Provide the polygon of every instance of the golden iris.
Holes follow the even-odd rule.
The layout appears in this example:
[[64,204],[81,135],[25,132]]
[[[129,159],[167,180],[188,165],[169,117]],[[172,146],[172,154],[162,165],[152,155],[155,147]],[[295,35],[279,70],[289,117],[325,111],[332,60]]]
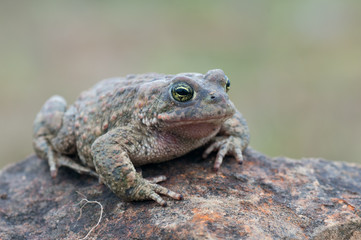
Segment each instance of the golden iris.
[[228,92],[230,88],[230,81],[228,77],[226,75],[226,92]]
[[181,102],[185,102],[190,100],[193,98],[194,92],[193,88],[188,84],[183,82],[178,82],[173,85],[171,89],[172,97],[177,101]]

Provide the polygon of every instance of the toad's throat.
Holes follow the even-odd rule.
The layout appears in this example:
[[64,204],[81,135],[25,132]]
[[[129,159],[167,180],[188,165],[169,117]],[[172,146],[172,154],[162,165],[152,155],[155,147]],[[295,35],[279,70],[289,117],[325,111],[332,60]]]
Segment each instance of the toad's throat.
[[185,138],[198,139],[212,137],[216,135],[219,131],[221,127],[221,124],[212,122],[194,122],[192,123],[179,125],[168,129],[169,131],[178,136]]

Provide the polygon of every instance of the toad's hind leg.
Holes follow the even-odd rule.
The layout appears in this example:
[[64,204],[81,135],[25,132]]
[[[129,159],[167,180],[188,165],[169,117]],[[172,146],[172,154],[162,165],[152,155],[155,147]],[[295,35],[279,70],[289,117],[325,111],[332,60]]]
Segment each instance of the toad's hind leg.
[[48,99],[36,117],[33,127],[33,146],[36,153],[41,159],[47,159],[52,177],[56,177],[58,168],[61,166],[69,167],[80,173],[84,173],[96,176],[95,172],[88,168],[80,165],[66,155],[76,153],[74,130],[74,117],[75,111],[74,107],[70,107],[67,111],[67,105],[65,100],[59,96],[54,96]]

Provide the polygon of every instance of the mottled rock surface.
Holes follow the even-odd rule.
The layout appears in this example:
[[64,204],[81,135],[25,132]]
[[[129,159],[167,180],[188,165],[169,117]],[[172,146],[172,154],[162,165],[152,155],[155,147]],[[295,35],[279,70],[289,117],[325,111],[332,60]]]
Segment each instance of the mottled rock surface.
[[318,159],[309,159],[295,160],[287,158],[269,158],[252,150],[247,150],[244,165],[239,165],[232,159],[227,159],[217,174],[211,171],[213,158],[201,160],[201,151],[194,152],[182,158],[160,164],[143,166],[144,177],[164,174],[170,178],[161,185],[184,195],[184,201],[175,201],[167,198],[168,207],[164,208],[152,201],[140,202],[124,202],[118,198],[106,187],[91,177],[78,174],[66,168],[61,169],[56,180],[51,179],[47,162],[32,156],[21,162],[3,169],[0,174],[0,239],[80,239],[97,223],[100,213],[100,205],[89,204],[84,207],[80,218],[80,202],[84,195],[90,200],[100,201],[104,208],[104,214],[101,222],[90,235],[88,239],[354,239],[361,239],[361,166]]

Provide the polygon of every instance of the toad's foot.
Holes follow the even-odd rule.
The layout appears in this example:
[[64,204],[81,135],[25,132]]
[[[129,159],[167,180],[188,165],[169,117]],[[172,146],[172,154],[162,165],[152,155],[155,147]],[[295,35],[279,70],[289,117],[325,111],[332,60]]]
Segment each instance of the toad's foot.
[[[183,196],[157,184],[153,183],[148,180],[144,179],[141,179],[136,187],[132,188],[132,189],[129,193],[133,201],[134,200],[153,200],[155,201],[162,206],[167,206],[167,205],[166,201],[162,199],[162,198],[159,194],[166,196],[167,196],[176,200],[182,200]],[[155,179],[158,180],[160,179]]]
[[99,177],[98,174],[91,169],[87,167],[81,165],[76,162],[71,158],[67,156],[54,152],[49,152],[48,158],[48,162],[50,167],[50,171],[52,178],[56,178],[58,171],[59,167],[63,167],[61,166],[67,167],[72,169],[80,174],[85,174],[90,175],[97,178]]
[[38,137],[34,142],[37,152],[37,154],[48,161],[50,171],[51,175],[52,178],[56,178],[58,171],[59,167],[65,166],[74,170],[80,174],[87,174],[98,178],[98,174],[91,169],[87,167],[83,166],[79,164],[73,159],[65,155],[59,153],[53,150],[53,147],[50,145],[45,137]]
[[152,183],[158,183],[163,182],[167,180],[167,177],[163,175],[157,175],[159,176],[144,178],[147,180]]
[[234,156],[239,164],[242,164],[243,160],[242,150],[241,145],[242,147],[242,140],[238,138],[231,136],[222,136],[218,137],[215,137],[214,142],[210,145],[208,147],[204,152],[202,157],[206,159],[211,152],[219,150],[218,151],[215,162],[214,163],[213,169],[217,172],[221,165],[226,154],[230,154]]
[[[158,183],[163,182],[167,180],[167,177],[164,175],[159,175],[157,176],[144,178],[147,180],[152,183]],[[140,168],[136,168],[137,173],[142,177],[143,177],[142,169]]]
[[[68,157],[64,155],[58,155],[60,156],[56,157],[57,161],[56,173],[57,172],[57,168],[61,167],[59,166],[64,166],[72,169],[80,174],[85,174],[90,175],[94,177],[99,178],[98,174],[96,172],[89,168],[81,165],[75,162],[74,159]],[[51,173],[53,177],[53,172],[51,172]],[[56,174],[55,175],[56,177]]]

